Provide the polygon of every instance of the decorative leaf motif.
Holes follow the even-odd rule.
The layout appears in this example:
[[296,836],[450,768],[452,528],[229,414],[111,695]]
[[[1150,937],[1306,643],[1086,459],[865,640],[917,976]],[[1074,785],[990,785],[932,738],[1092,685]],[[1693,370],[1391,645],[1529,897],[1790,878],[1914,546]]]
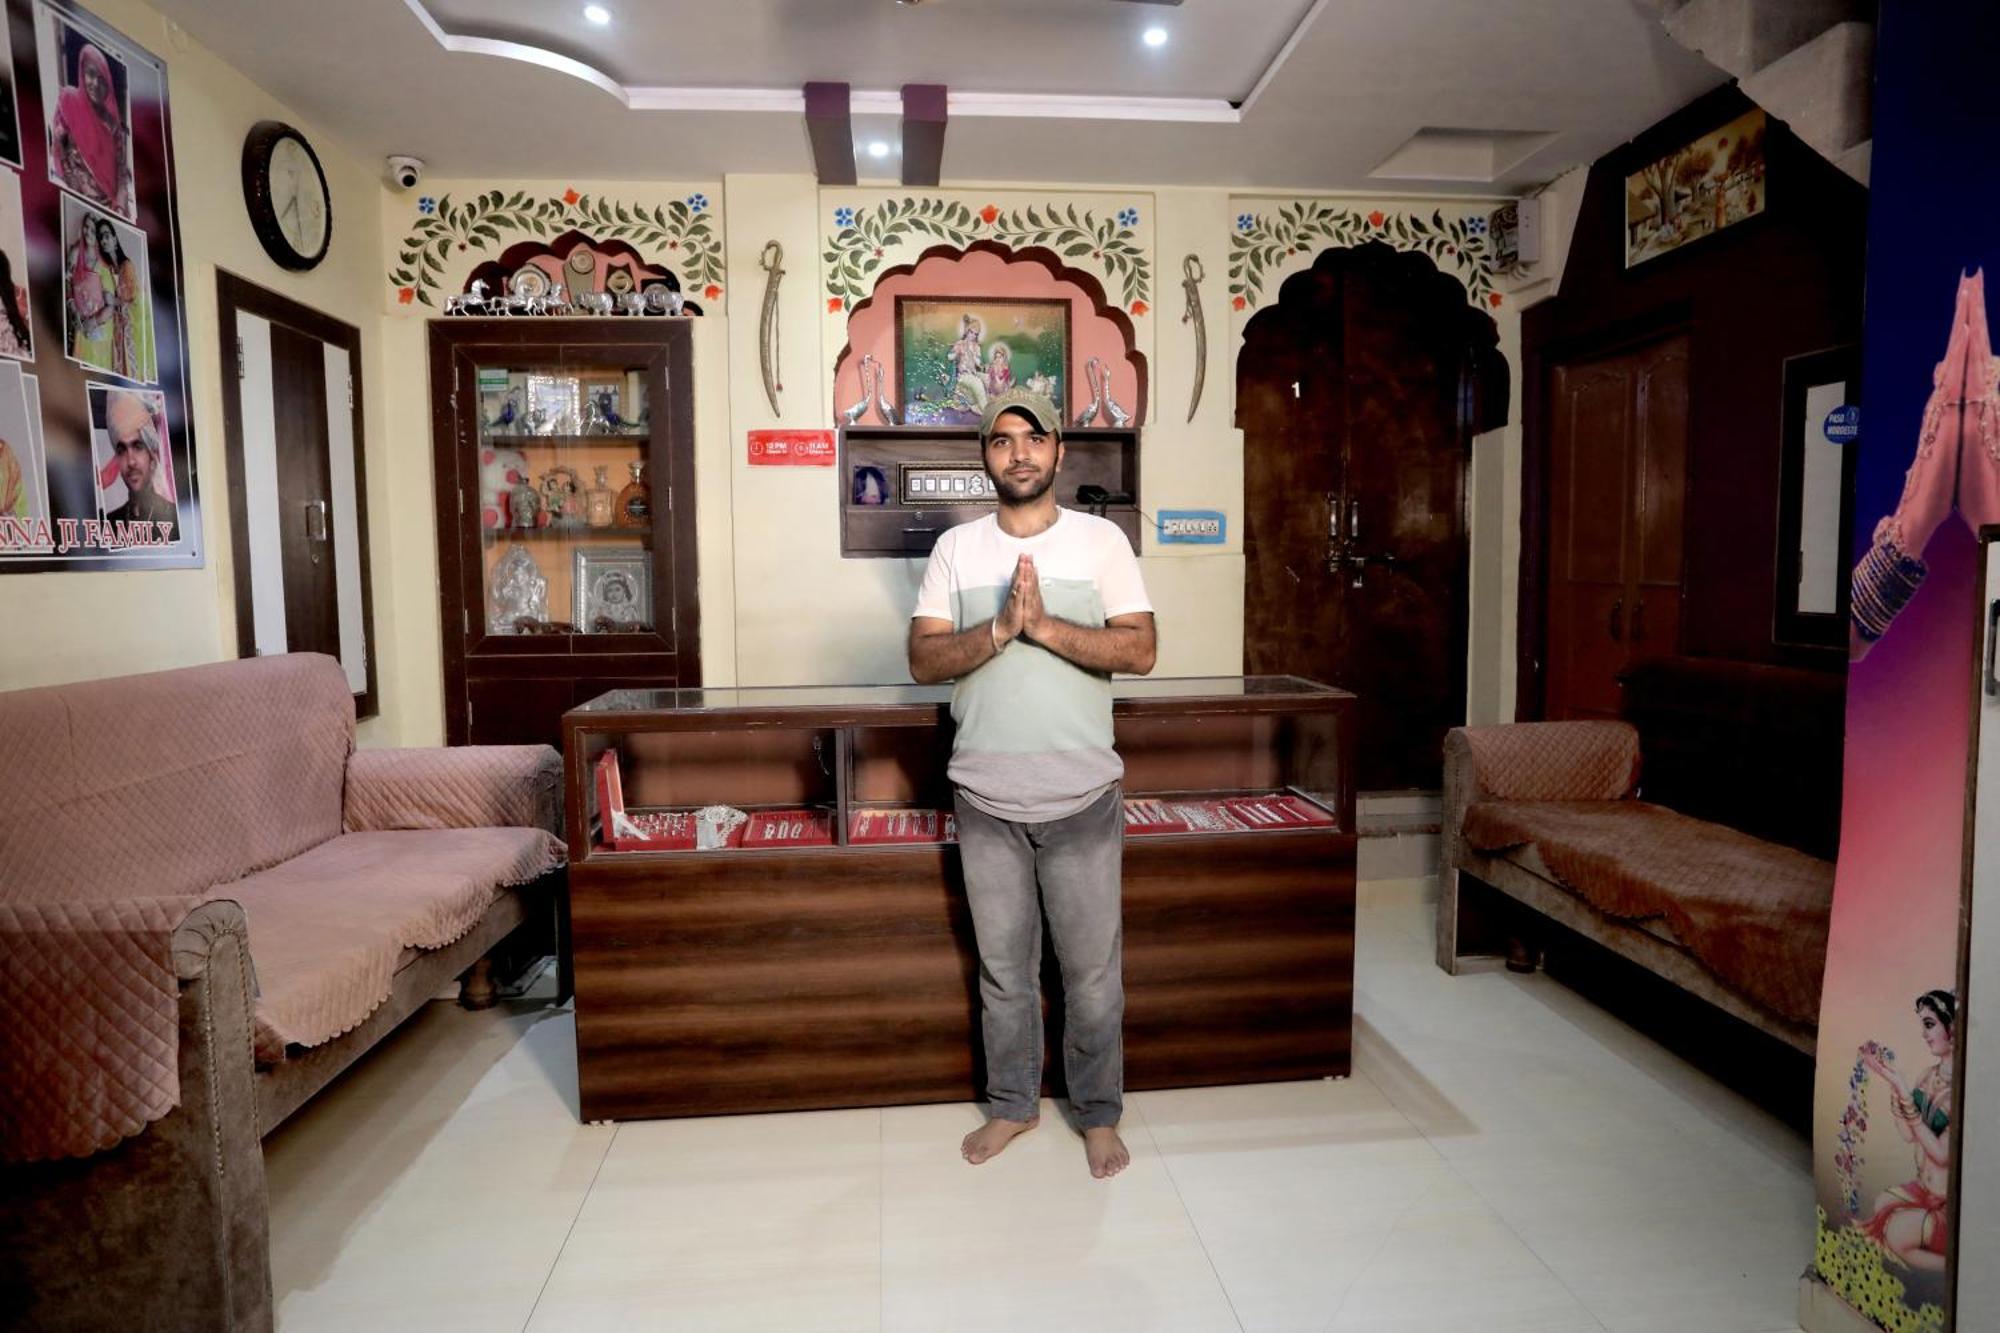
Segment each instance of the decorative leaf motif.
[[1281,204],[1273,214],[1243,214],[1231,239],[1230,291],[1251,306],[1261,303],[1266,279],[1291,258],[1329,245],[1344,246],[1379,240],[1428,254],[1456,272],[1472,301],[1484,307],[1498,299],[1493,284],[1493,263],[1483,238],[1472,234],[1463,217],[1447,219],[1438,208],[1427,218],[1413,212],[1364,216],[1358,210],[1320,201],[1293,201]]
[[626,240],[655,250],[667,248],[675,252],[675,262],[664,265],[680,274],[685,288],[719,284],[723,273],[721,244],[711,224],[712,212],[694,213],[684,202],[675,201],[665,209],[581,195],[570,201],[558,195],[532,199],[522,190],[510,195],[496,187],[455,204],[449,194],[438,199],[435,213],[418,217],[396,249],[399,267],[386,274],[393,288],[415,287],[415,300],[434,307],[433,293],[444,279],[444,261],[455,244],[465,249],[499,247],[510,232],[545,239],[583,224],[593,224],[598,237]]

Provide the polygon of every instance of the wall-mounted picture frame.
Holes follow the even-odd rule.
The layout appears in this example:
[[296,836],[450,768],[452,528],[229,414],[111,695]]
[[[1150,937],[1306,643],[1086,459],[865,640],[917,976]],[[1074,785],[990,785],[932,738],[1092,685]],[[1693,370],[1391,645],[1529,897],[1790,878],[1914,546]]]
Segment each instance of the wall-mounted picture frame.
[[1844,649],[1847,643],[1855,502],[1856,462],[1860,429],[1860,348],[1850,344],[1786,359],[1783,369],[1780,476],[1773,641],[1781,645]]
[[[0,574],[198,568],[204,563],[202,506],[190,409],[190,372],[166,66],[159,58],[73,0],[11,0],[4,6],[12,77],[0,91],[0,160],[22,162],[25,170],[0,169],[0,297],[0,359],[20,367],[25,401],[45,407],[32,425],[32,475],[17,439],[7,440],[24,472],[11,523],[0,524]],[[144,438],[152,473],[141,479],[133,443]],[[12,414],[15,397],[7,376],[0,418]],[[18,152],[9,157],[6,112],[12,111]],[[143,482],[136,495],[123,482],[128,471]]]
[[895,382],[900,393],[900,418],[905,425],[978,425],[988,399],[1013,388],[1028,387],[1046,395],[1060,414],[1064,413],[1072,345],[1072,303],[1065,299],[897,296],[895,307]]
[[573,551],[573,616],[577,631],[584,634],[635,633],[651,629],[653,604],[649,555],[643,546],[635,545],[581,545]]
[[137,220],[130,69],[123,51],[48,4],[36,5],[35,19],[50,181],[132,223]]
[[1766,113],[1756,108],[1716,130],[1626,176],[1625,265],[1628,269],[1763,213],[1767,202],[1765,159]]
[[67,194],[62,201],[64,277],[65,355],[90,371],[109,373],[144,385],[158,381],[151,294],[141,275],[150,270],[145,233]]

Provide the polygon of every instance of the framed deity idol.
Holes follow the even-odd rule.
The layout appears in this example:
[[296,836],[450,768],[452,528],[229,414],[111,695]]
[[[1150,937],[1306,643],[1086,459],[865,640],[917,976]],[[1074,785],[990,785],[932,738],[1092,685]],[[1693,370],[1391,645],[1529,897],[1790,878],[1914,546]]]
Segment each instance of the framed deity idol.
[[1016,388],[1026,388],[1044,394],[1063,415],[1071,345],[1071,303],[1065,299],[898,296],[895,308],[896,383],[901,395],[901,420],[908,425],[978,425],[988,399]]

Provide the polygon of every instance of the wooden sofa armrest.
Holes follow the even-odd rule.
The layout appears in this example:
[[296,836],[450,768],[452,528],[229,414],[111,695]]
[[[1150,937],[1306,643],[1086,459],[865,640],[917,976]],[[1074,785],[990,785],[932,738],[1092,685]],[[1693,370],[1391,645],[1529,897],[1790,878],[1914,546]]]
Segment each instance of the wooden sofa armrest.
[[1443,744],[1445,765],[1441,822],[1441,880],[1437,922],[1437,960],[1442,969],[1456,974],[1460,957],[1480,950],[1480,938],[1487,933],[1460,895],[1459,872],[1472,862],[1463,839],[1463,822],[1470,805],[1486,801],[1618,800],[1636,793],[1640,766],[1639,736],[1635,728],[1620,721],[1561,721],[1450,729]]
[[562,760],[554,749],[545,745],[424,747],[356,750],[349,759],[344,802],[345,829],[350,832],[491,827],[536,827],[562,838]]
[[177,1062],[181,1099],[172,1111],[114,1147],[87,1157],[0,1166],[0,1308],[36,1328],[134,1327],[268,1330],[273,1322],[266,1195],[251,1047],[255,988],[243,911],[235,902],[213,901],[195,907],[172,934],[173,961],[179,981]]

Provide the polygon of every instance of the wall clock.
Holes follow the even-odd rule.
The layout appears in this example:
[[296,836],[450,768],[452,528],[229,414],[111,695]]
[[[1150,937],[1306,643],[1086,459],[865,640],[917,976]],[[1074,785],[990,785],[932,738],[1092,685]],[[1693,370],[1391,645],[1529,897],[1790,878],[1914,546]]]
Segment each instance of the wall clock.
[[325,174],[312,147],[298,130],[281,122],[266,120],[254,125],[245,139],[242,158],[242,180],[246,206],[255,234],[273,261],[286,268],[303,271],[317,266],[327,254],[331,235],[331,200]]

